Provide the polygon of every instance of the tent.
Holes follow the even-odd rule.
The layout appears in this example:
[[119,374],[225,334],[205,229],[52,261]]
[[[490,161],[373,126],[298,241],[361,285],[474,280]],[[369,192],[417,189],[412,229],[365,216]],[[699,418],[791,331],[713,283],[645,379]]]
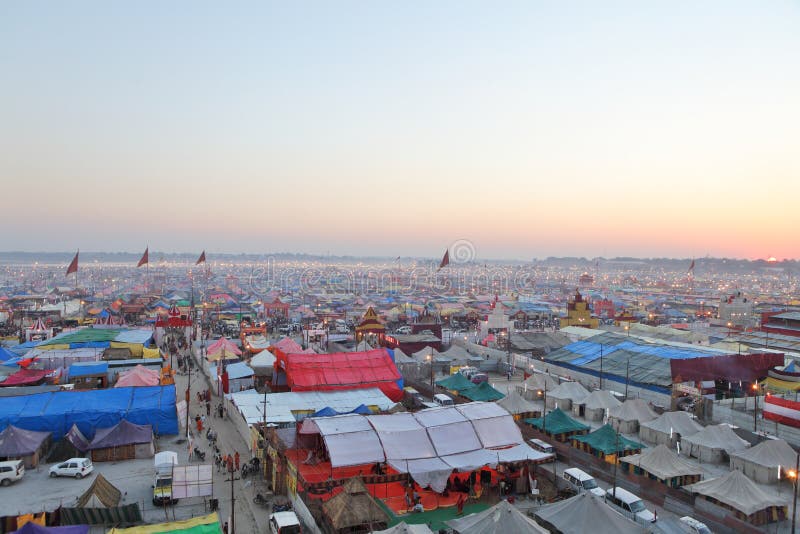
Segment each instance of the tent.
[[501,406],[514,416],[515,420],[530,418],[540,414],[541,412],[539,408],[530,401],[525,399],[516,389],[513,389],[503,398],[495,402]]
[[573,436],[589,433],[590,427],[571,418],[561,409],[556,409],[548,413],[542,418],[525,419],[524,422],[537,428],[558,441],[565,442]]
[[466,390],[461,393],[461,395],[473,401],[495,401],[503,398],[505,395],[494,388],[487,382],[482,382],[480,385]]
[[377,387],[393,401],[398,402],[403,399],[402,377],[390,357],[386,349],[377,349],[366,352],[351,352],[320,354],[287,354],[277,350],[274,372],[274,382],[280,382],[281,375],[290,391],[308,391],[341,390]]
[[459,372],[457,372],[445,378],[437,381],[434,383],[438,386],[454,392],[460,394],[465,391],[476,387],[476,385]]
[[256,376],[267,376],[271,377],[274,369],[275,357],[272,353],[267,350],[264,350],[252,357],[249,363],[250,367],[252,368]]
[[24,386],[35,385],[43,383],[48,372],[47,370],[37,369],[27,369],[23,368],[7,377],[4,381],[0,382],[0,387]]
[[50,451],[47,458],[47,462],[58,462],[67,460],[71,458],[82,457],[87,451],[89,446],[89,442],[74,423],[67,433],[61,440],[57,441]]
[[152,458],[155,450],[154,437],[151,425],[136,425],[124,419],[112,427],[98,429],[94,438],[89,445],[93,461],[114,461],[126,459]]
[[221,359],[218,357],[211,358],[223,351],[229,355],[241,356],[242,352],[236,344],[227,338],[222,337],[208,346],[206,349],[206,355],[208,360],[216,360]]
[[641,453],[628,456],[621,458],[621,466],[623,471],[632,472],[661,482],[671,487],[679,487],[697,482],[702,478],[703,470],[694,464],[682,458],[676,453],[662,444],[654,448],[645,450]]
[[730,426],[726,424],[721,424],[706,427],[696,434],[682,438],[680,452],[688,456],[697,458],[701,461],[707,462],[720,463],[729,461],[729,455],[735,452],[743,450],[749,447],[749,443],[735,434]]
[[160,382],[160,372],[146,368],[140,364],[133,368],[120,374],[114,388],[125,387],[157,386]]
[[61,508],[61,524],[68,525],[86,524],[93,525],[101,525],[125,523],[129,524],[142,522],[142,515],[137,503],[122,505],[122,492],[112,484],[101,474],[97,474],[89,487],[77,500],[75,506]]
[[49,527],[40,525],[33,522],[29,522],[24,524],[21,528],[12,532],[11,534],[88,534],[90,526],[86,525],[54,526]]
[[734,470],[724,476],[703,481],[684,487],[692,493],[701,495],[706,499],[734,512],[737,517],[756,525],[761,525],[771,521],[778,521],[787,517],[787,503],[785,499],[778,495],[770,493],[762,489],[740,471]]
[[568,534],[581,534],[585,533],[600,534],[625,534],[644,533],[645,529],[608,506],[603,500],[590,492],[586,491],[565,500],[541,507],[535,514],[537,521],[544,526],[548,528],[550,532]]
[[648,405],[643,399],[635,398],[627,400],[619,406],[609,410],[609,423],[623,433],[632,434],[638,432],[640,423],[647,422],[657,418],[658,416]]
[[666,412],[657,418],[640,424],[639,433],[639,437],[643,440],[655,444],[663,444],[672,447],[681,439],[695,434],[703,429],[703,426],[696,422],[688,412],[682,411],[676,411],[674,412]]
[[360,478],[354,477],[347,480],[343,485],[343,490],[322,505],[323,513],[333,532],[342,532],[361,531],[365,529],[384,528],[388,525],[389,518],[384,510],[371,495]]
[[575,447],[612,462],[615,461],[616,456],[624,456],[640,452],[646,446],[625,437],[608,424],[586,435],[572,437],[572,445]]
[[537,533],[548,534],[547,530],[539,525],[506,500],[502,500],[494,506],[481,512],[456,519],[445,521],[445,524],[459,534],[484,534]]
[[427,524],[408,524],[404,522],[400,522],[394,526],[384,530],[377,531],[373,531],[373,534],[433,534],[433,532]]
[[573,413],[579,416],[583,415],[588,421],[599,421],[603,419],[609,410],[619,407],[622,403],[609,392],[605,390],[598,390],[592,392],[585,398],[577,403],[573,403]]
[[522,383],[516,387],[517,391],[525,398],[529,400],[540,400],[543,396],[545,390],[551,392],[558,387],[558,383],[553,377],[548,374],[538,373],[534,373],[523,381]]
[[6,460],[17,459],[22,459],[27,467],[34,467],[38,465],[40,460],[49,446],[51,434],[50,432],[40,432],[27,430],[13,426],[7,426],[0,434],[0,459]]
[[589,393],[579,382],[564,382],[552,391],[547,390],[546,397],[547,408],[552,408],[557,407],[568,412],[571,409],[573,402],[578,403],[587,397]]
[[297,343],[292,339],[288,337],[284,337],[269,347],[268,350],[276,355],[278,350],[286,354],[295,353],[299,353],[303,351],[302,346]]
[[793,469],[796,463],[798,454],[784,439],[766,440],[751,448],[731,453],[730,458],[730,470],[739,470],[756,482],[765,484],[779,482],[781,476],[785,476],[786,471]]

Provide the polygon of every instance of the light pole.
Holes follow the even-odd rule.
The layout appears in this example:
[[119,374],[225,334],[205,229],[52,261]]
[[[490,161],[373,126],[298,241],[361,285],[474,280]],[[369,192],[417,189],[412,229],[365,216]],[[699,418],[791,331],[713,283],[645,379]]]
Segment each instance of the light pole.
[[797,489],[798,483],[797,478],[800,471],[800,454],[798,454],[796,458],[796,466],[794,471],[789,471],[788,475],[793,481],[793,502],[792,517],[791,528],[790,532],[793,534],[795,533],[796,518],[797,504]]
[[600,390],[604,389],[603,388],[603,346],[601,342],[600,347]]
[[756,381],[752,386],[754,397],[754,432],[757,432],[757,422],[758,400],[758,385]]
[[434,387],[434,382],[433,361],[432,354],[428,354],[426,358],[429,362],[430,366],[430,382],[431,394],[433,398],[433,396],[435,392]]

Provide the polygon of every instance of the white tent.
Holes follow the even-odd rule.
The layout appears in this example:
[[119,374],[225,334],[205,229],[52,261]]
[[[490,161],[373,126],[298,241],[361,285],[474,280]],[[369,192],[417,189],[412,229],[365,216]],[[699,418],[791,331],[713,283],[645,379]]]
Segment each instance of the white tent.
[[373,531],[373,534],[434,534],[427,524],[408,524],[404,522],[400,522],[399,524],[384,530],[377,531]]
[[606,390],[598,390],[591,393],[581,401],[577,403],[573,403],[573,414],[581,416],[581,407],[583,410],[583,416],[590,421],[601,421],[609,410],[619,407],[622,403]]
[[548,531],[529,518],[506,500],[501,500],[498,504],[482,512],[469,515],[465,517],[447,521],[444,523],[459,534],[510,534],[537,533],[548,534]]
[[707,427],[693,435],[681,439],[681,453],[698,459],[702,461],[719,463],[728,460],[728,455],[749,448],[749,443],[735,434],[728,424],[720,424]]
[[267,350],[263,350],[252,357],[249,363],[250,367],[254,370],[255,374],[259,376],[270,376],[273,374],[275,357],[272,353]]
[[783,439],[766,440],[751,448],[735,452],[730,454],[730,469],[741,471],[750,478],[759,483],[775,483],[779,481],[779,477],[786,477],[787,470],[793,469],[796,464],[798,453]]
[[586,491],[568,499],[544,506],[535,513],[537,520],[553,528],[558,532],[580,534],[584,533],[601,534],[644,533],[645,529],[635,523],[614,510],[601,499],[590,492]]
[[579,382],[564,382],[552,391],[548,391],[546,397],[547,407],[552,409],[557,407],[564,411],[569,412],[573,403],[580,402],[590,394]]
[[640,424],[639,435],[642,440],[656,444],[663,444],[672,447],[678,440],[695,434],[703,429],[703,426],[696,422],[688,412],[682,411],[676,411],[674,412],[666,412],[652,421],[644,422]]
[[541,409],[531,402],[522,397],[516,390],[512,390],[503,398],[494,402],[503,408],[513,415],[530,414],[534,412],[541,412]]
[[543,398],[544,391],[551,392],[558,387],[558,383],[553,377],[548,374],[540,373],[534,373],[522,382],[522,384],[517,386],[517,391],[525,398],[529,400],[539,400]]
[[624,434],[629,434],[638,432],[640,424],[646,422],[656,419],[658,416],[648,405],[644,400],[638,399],[629,399],[617,407],[609,410],[609,423],[620,432]]
[[761,488],[739,471],[733,471],[721,477],[705,480],[685,487],[688,491],[711,498],[749,516],[759,511],[774,507],[787,507],[787,501],[779,495],[769,493]]
[[689,477],[689,481],[694,481],[703,474],[703,470],[698,466],[682,458],[663,444],[653,448],[644,449],[642,453],[632,455],[620,458],[620,461],[635,466],[671,486],[682,485],[687,480],[682,477]]

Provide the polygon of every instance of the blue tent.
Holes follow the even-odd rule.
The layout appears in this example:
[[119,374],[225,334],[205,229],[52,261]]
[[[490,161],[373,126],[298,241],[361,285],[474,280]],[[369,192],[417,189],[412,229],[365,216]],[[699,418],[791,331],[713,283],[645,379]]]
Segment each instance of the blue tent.
[[363,404],[361,404],[349,413],[368,415],[372,415],[373,412],[366,406]]
[[17,356],[18,355],[14,353],[1,346],[0,347],[0,361],[6,361],[12,358],[16,358]]
[[339,412],[329,407],[325,407],[325,408],[319,410],[313,414],[313,417],[328,417],[332,416],[339,415]]

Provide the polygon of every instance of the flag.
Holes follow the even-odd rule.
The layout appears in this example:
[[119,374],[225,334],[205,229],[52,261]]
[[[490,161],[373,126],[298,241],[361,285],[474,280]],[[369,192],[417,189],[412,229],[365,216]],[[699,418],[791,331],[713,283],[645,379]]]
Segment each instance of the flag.
[[67,275],[74,273],[77,273],[78,269],[78,265],[79,251],[78,251],[69,265],[66,272]]
[[448,265],[449,265],[449,249],[447,249],[441,261],[438,269],[440,269]]
[[149,247],[147,247],[138,263],[137,264],[137,268],[143,266],[141,265],[149,264]]
[[688,273],[692,273],[695,267],[695,262],[694,258],[691,262],[690,266],[688,270]]
[[196,262],[196,265],[198,265],[202,263],[205,263],[206,261],[205,251],[203,250],[201,254]]

